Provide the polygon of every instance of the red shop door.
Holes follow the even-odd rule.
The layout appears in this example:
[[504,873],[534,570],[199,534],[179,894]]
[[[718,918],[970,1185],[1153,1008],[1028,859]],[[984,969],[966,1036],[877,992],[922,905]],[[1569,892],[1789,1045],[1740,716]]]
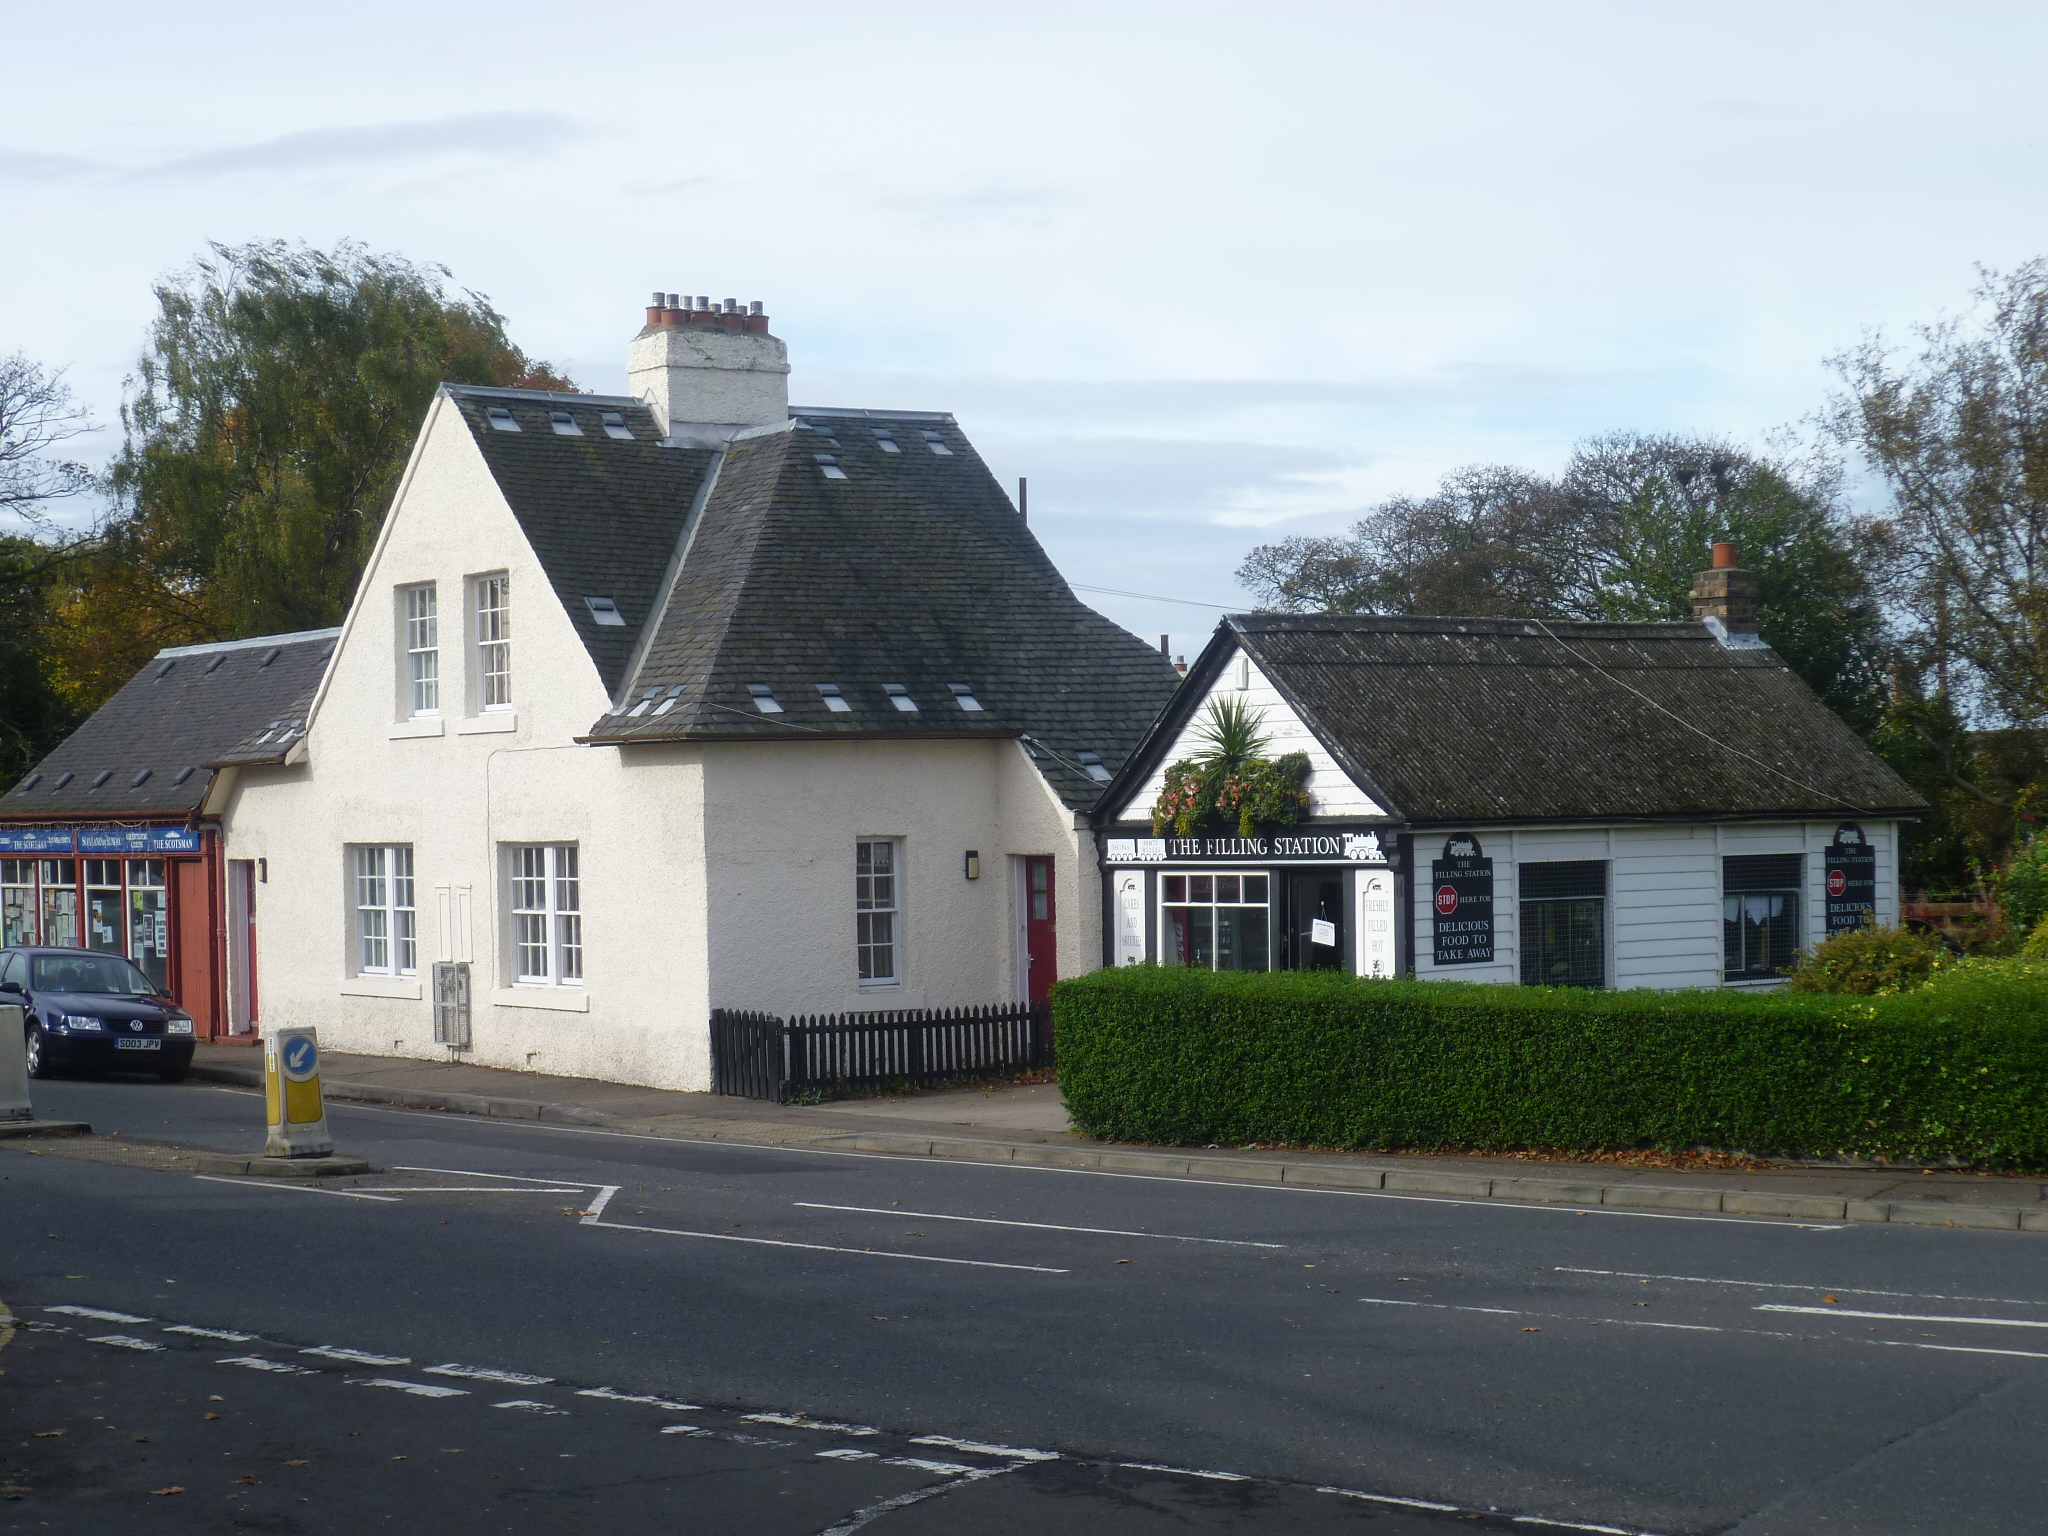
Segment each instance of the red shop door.
[[200,859],[171,860],[174,904],[171,911],[172,942],[175,959],[174,993],[178,1002],[192,1015],[198,1038],[212,1038],[219,1030],[215,1013],[214,934],[207,863]]
[[1028,960],[1028,1000],[1033,1003],[1045,1002],[1057,977],[1054,892],[1052,874],[1054,860],[1049,857],[1025,858],[1026,918],[1026,948]]

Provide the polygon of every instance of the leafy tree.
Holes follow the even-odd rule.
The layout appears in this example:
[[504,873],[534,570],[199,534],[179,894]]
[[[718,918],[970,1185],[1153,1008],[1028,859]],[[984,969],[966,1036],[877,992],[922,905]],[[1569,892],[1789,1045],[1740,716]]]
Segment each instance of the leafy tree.
[[1889,515],[1875,531],[1887,578],[1885,594],[1911,622],[1913,639],[1935,673],[1937,688],[1961,693],[1974,715],[2021,725],[2048,724],[2048,260],[2036,259],[2005,275],[1984,271],[1975,294],[1980,313],[1969,323],[1955,317],[1918,328],[1919,356],[1902,361],[1880,333],[1831,361],[1849,391],[1833,402],[1832,425],[1839,440],[1861,453],[1881,476],[1892,497]]
[[1287,540],[1254,550],[1238,573],[1240,581],[1278,609],[1647,621],[1691,619],[1690,589],[1714,542],[1733,538],[1760,579],[1760,632],[1817,693],[1861,730],[1875,726],[1883,698],[1881,614],[1855,552],[1855,533],[1841,507],[1831,466],[1794,466],[1746,453],[1718,440],[1618,433],[1581,443],[1557,481],[1499,467],[1457,471],[1428,499],[1396,498],[1374,509],[1343,538]]
[[442,381],[569,389],[573,384],[525,356],[506,336],[503,317],[478,293],[450,293],[448,271],[344,243],[330,252],[273,242],[221,247],[156,289],[159,311],[123,414],[128,438],[107,479],[120,507],[98,560],[67,611],[83,694],[102,694],[162,644],[326,626],[343,616],[434,390]]

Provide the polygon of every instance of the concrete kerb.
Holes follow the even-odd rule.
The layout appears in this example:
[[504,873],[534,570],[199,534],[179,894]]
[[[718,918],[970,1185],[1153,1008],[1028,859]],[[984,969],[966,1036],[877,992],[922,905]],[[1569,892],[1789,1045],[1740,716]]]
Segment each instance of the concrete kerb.
[[[2048,1233],[2048,1209],[1933,1202],[1887,1202],[1750,1190],[1483,1176],[1333,1163],[1231,1158],[1113,1146],[1093,1148],[882,1132],[838,1133],[821,1126],[790,1141],[887,1154],[1274,1183],[1306,1188],[1363,1189],[1445,1198],[1766,1217],[1813,1222],[1850,1222]],[[716,1121],[699,1127],[656,1126],[571,1104],[333,1081],[323,1084],[328,1098],[505,1118],[555,1122],[678,1137],[719,1136]],[[261,1071],[194,1064],[193,1077],[260,1088]]]

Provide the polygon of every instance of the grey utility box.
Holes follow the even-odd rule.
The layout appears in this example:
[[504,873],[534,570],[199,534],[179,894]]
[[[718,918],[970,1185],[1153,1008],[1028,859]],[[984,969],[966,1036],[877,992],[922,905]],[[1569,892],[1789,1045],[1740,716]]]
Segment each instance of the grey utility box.
[[469,1049],[471,1042],[471,995],[470,962],[441,961],[433,965],[433,1017],[435,1042],[456,1049]]

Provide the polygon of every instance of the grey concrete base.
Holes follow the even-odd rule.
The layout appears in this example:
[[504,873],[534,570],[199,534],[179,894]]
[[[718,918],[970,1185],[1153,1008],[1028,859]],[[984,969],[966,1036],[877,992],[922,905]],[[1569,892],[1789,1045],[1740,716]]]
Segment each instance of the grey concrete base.
[[339,1154],[314,1157],[284,1158],[259,1155],[245,1156],[231,1154],[201,1153],[193,1156],[191,1164],[197,1171],[227,1175],[303,1179],[364,1174],[376,1171],[366,1159]]
[[89,1122],[71,1121],[50,1121],[31,1119],[0,1120],[0,1139],[48,1136],[74,1136],[91,1134],[92,1127]]

